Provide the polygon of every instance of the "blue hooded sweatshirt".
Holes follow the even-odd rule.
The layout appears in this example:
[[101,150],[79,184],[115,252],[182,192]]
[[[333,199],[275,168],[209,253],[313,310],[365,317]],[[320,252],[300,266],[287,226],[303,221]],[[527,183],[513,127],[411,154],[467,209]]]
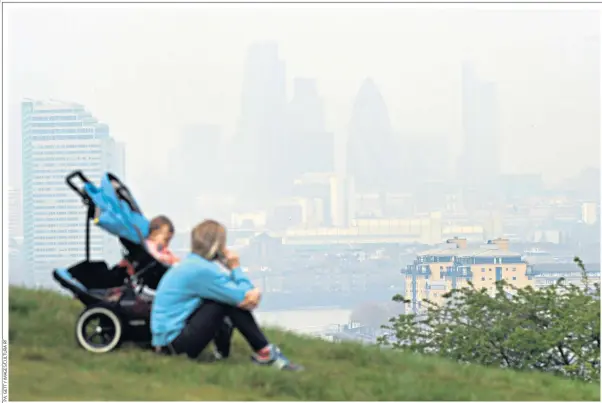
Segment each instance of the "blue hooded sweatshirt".
[[159,283],[157,288],[152,306],[150,322],[153,346],[165,346],[172,342],[180,333],[184,327],[189,316],[201,305],[204,298],[213,300],[235,306],[243,302],[246,292],[255,288],[239,267],[230,271],[215,263],[207,260],[196,254],[190,253],[187,257],[167,271]]

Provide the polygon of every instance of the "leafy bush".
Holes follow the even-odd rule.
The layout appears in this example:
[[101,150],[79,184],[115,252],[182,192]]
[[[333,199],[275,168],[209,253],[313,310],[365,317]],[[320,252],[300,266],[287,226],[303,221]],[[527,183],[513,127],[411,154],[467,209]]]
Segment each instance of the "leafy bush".
[[[574,258],[580,268],[585,287],[569,284],[562,278],[552,285],[539,290],[529,287],[518,289],[503,281],[496,282],[496,290],[491,296],[485,289],[477,290],[471,282],[468,287],[451,290],[444,297],[445,302],[439,306],[425,299],[427,308],[426,313],[403,315],[390,319],[390,324],[382,327],[390,331],[389,336],[382,337],[379,342],[390,347],[425,354],[435,354],[462,362],[504,367],[519,370],[536,370],[599,383],[600,372],[600,284],[591,282],[580,259]],[[393,300],[405,303],[411,302],[398,295]]]

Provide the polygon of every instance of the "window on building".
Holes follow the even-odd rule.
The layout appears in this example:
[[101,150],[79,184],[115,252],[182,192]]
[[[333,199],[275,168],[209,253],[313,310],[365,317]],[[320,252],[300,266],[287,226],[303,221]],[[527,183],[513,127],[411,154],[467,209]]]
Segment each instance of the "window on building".
[[481,281],[485,281],[485,277],[481,277]]
[[517,277],[512,277],[512,281],[513,279],[515,282],[516,278]]
[[516,272],[516,267],[513,267],[512,270],[514,272]]
[[485,272],[485,268],[482,268],[481,271],[484,272]]

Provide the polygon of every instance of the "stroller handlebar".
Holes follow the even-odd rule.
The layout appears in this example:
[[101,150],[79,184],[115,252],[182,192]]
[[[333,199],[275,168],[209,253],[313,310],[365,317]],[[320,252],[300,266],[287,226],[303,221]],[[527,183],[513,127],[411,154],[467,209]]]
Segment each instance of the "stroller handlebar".
[[75,192],[85,201],[89,200],[88,195],[83,191],[83,187],[80,188],[73,183],[73,178],[79,178],[83,184],[90,183],[89,179],[79,170],[74,171],[68,175],[65,180],[67,185]]

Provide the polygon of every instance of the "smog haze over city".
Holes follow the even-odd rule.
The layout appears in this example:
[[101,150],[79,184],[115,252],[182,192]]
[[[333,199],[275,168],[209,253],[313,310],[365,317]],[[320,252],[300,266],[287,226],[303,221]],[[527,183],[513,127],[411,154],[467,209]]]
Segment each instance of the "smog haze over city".
[[[229,243],[237,247],[250,276],[264,292],[263,320],[284,323],[292,329],[322,332],[330,325],[347,325],[350,320],[366,325],[371,312],[397,313],[400,308],[389,300],[398,292],[414,302],[404,310],[420,311],[419,298],[435,298],[458,283],[442,272],[424,274],[416,267],[452,245],[452,256],[475,256],[485,250],[497,264],[495,249],[518,257],[509,267],[516,285],[544,285],[560,273],[573,273],[572,258],[578,254],[598,277],[600,270],[600,19],[599,11],[530,9],[516,4],[516,10],[423,7],[403,5],[298,4],[228,5],[188,4],[12,4],[4,6],[8,114],[10,283],[59,289],[50,274],[53,268],[71,265],[84,255],[83,232],[73,236],[72,228],[82,229],[85,212],[60,177],[81,168],[97,181],[104,171],[112,170],[129,186],[147,217],[165,213],[177,226],[172,248],[181,256],[188,252],[190,228],[205,218],[215,218],[229,227]],[[117,242],[96,228],[93,252],[103,259],[119,259]],[[39,195],[73,203],[59,221],[34,202]],[[82,147],[78,140],[99,151],[84,158],[52,150]],[[76,251],[48,252],[59,238],[82,246]],[[496,278],[482,276],[484,286],[491,287]],[[44,233],[55,237],[54,242],[36,235]]]

